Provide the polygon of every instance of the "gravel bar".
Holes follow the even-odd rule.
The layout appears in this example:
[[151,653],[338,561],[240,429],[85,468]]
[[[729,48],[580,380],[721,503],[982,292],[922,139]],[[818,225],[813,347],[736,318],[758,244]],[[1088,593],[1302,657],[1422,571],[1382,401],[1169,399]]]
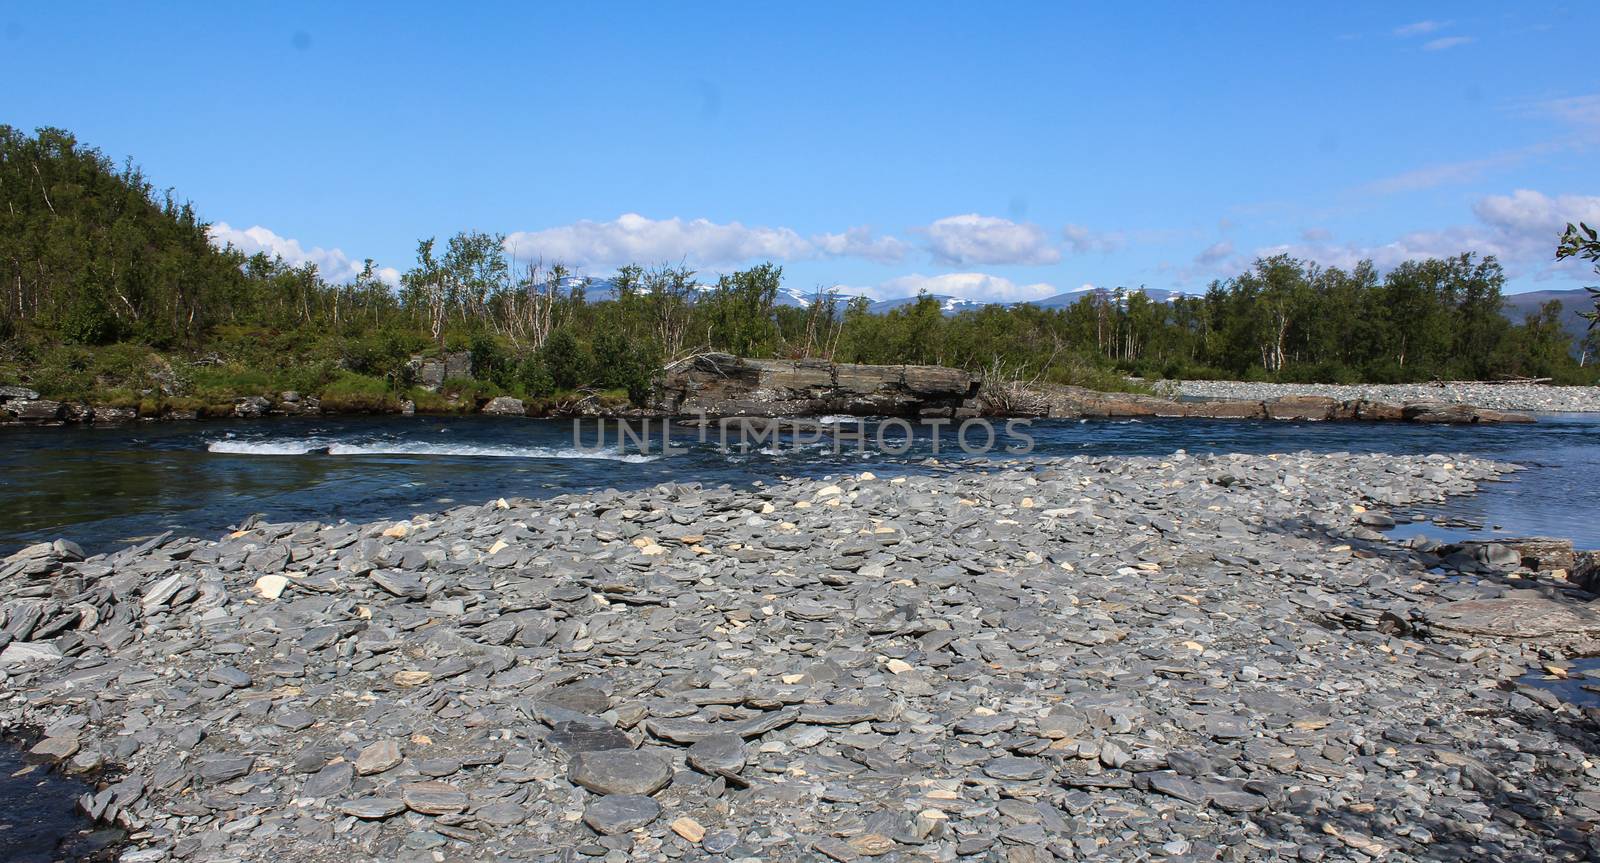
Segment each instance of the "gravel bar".
[[1378,384],[1343,385],[1255,383],[1232,381],[1183,381],[1176,384],[1177,393],[1181,396],[1228,399],[1267,400],[1296,395],[1324,396],[1342,400],[1365,399],[1378,402],[1401,403],[1420,401],[1440,401],[1506,411],[1557,412],[1600,412],[1600,387],[1472,383],[1382,385]]
[[1590,622],[1560,573],[1521,572],[1515,551],[1391,545],[1376,531],[1410,508],[1466,493],[1516,467],[1463,456],[1313,454],[1193,456],[942,463],[894,480],[864,474],[733,488],[682,484],[468,506],[399,523],[251,523],[218,541],[166,537],[88,560],[68,541],[33,546],[1,562],[0,723],[44,730],[34,757],[119,778],[79,801],[88,814],[131,831],[124,863],[179,861],[878,861],[1596,859],[1600,799],[1593,712],[1516,681],[1534,666],[1565,675],[1568,652],[1543,636],[1572,636]]

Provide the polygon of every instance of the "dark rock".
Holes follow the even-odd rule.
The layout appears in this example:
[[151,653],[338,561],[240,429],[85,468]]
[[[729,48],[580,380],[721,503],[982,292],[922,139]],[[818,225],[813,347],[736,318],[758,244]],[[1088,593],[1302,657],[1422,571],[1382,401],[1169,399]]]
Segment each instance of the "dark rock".
[[601,835],[614,835],[628,832],[647,825],[656,820],[662,811],[660,805],[650,797],[632,794],[612,794],[597,799],[584,810],[583,821]]
[[571,782],[600,794],[622,794],[649,795],[664,787],[671,781],[672,770],[667,758],[657,752],[615,749],[596,752],[581,752],[576,755],[569,766],[568,777]]

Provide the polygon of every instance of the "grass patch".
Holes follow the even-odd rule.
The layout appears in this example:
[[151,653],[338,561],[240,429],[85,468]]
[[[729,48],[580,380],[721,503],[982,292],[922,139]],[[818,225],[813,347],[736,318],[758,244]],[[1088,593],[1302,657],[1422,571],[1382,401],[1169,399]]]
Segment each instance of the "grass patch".
[[398,410],[400,401],[396,394],[389,390],[387,382],[379,378],[345,372],[336,377],[320,390],[318,397],[324,410],[336,412],[359,413],[389,412]]

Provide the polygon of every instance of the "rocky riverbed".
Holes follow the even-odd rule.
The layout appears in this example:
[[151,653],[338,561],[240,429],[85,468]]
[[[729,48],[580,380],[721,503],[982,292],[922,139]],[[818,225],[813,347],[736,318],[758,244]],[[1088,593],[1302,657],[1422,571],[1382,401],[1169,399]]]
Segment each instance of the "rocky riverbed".
[[1570,659],[1600,632],[1584,594],[1540,550],[1388,543],[1378,531],[1409,507],[1468,492],[1514,467],[1461,456],[1165,456],[938,465],[890,481],[865,474],[737,488],[688,485],[485,503],[395,524],[252,523],[218,541],[166,537],[87,561],[70,542],[34,546],[0,563],[4,618],[0,722],[44,729],[34,754],[70,771],[115,766],[121,779],[82,799],[87,812],[131,830],[125,861],[816,860],[1595,859],[1600,806],[1596,716],[1517,679],[1530,672],[1578,678]]
[[1447,382],[1443,384],[1349,385],[1251,383],[1235,381],[1183,381],[1175,385],[1177,394],[1194,397],[1243,400],[1271,400],[1289,396],[1318,396],[1342,400],[1364,400],[1392,403],[1438,401],[1504,411],[1561,412],[1600,412],[1600,387],[1476,383],[1472,382]]

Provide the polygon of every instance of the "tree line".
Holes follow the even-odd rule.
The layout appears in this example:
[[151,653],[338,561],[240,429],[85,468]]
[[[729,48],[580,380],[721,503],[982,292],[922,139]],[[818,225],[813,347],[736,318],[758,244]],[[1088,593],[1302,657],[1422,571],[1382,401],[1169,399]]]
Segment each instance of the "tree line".
[[1118,387],[1126,375],[1377,382],[1524,375],[1593,380],[1573,359],[1554,304],[1517,323],[1500,314],[1504,275],[1497,261],[1467,252],[1453,258],[1410,262],[1381,274],[1368,262],[1345,271],[1283,256],[1258,260],[1249,272],[1211,284],[1204,294],[1157,301],[1139,290],[1092,291],[1067,307],[994,306],[948,315],[927,295],[880,315],[865,301],[819,287],[807,306],[778,303],[784,270],[771,262],[710,278],[682,265],[626,266],[602,283],[581,277],[557,262],[521,262],[507,255],[503,235],[472,230],[422,242],[396,287],[383,282],[371,260],[352,280],[332,282],[313,266],[214,246],[191,205],[153,186],[130,162],[119,167],[63,130],[43,129],[31,136],[0,125],[0,377],[50,382],[57,391],[151,386],[150,352],[186,358],[189,377],[218,389],[262,389],[290,384],[311,392],[344,388],[378,396],[412,391],[416,355],[470,351],[474,380],[452,383],[478,397],[499,392],[538,397],[587,388],[618,391],[642,402],[662,364],[699,352],[720,351],[755,357],[824,357],[843,362],[946,364],[1011,378]]

